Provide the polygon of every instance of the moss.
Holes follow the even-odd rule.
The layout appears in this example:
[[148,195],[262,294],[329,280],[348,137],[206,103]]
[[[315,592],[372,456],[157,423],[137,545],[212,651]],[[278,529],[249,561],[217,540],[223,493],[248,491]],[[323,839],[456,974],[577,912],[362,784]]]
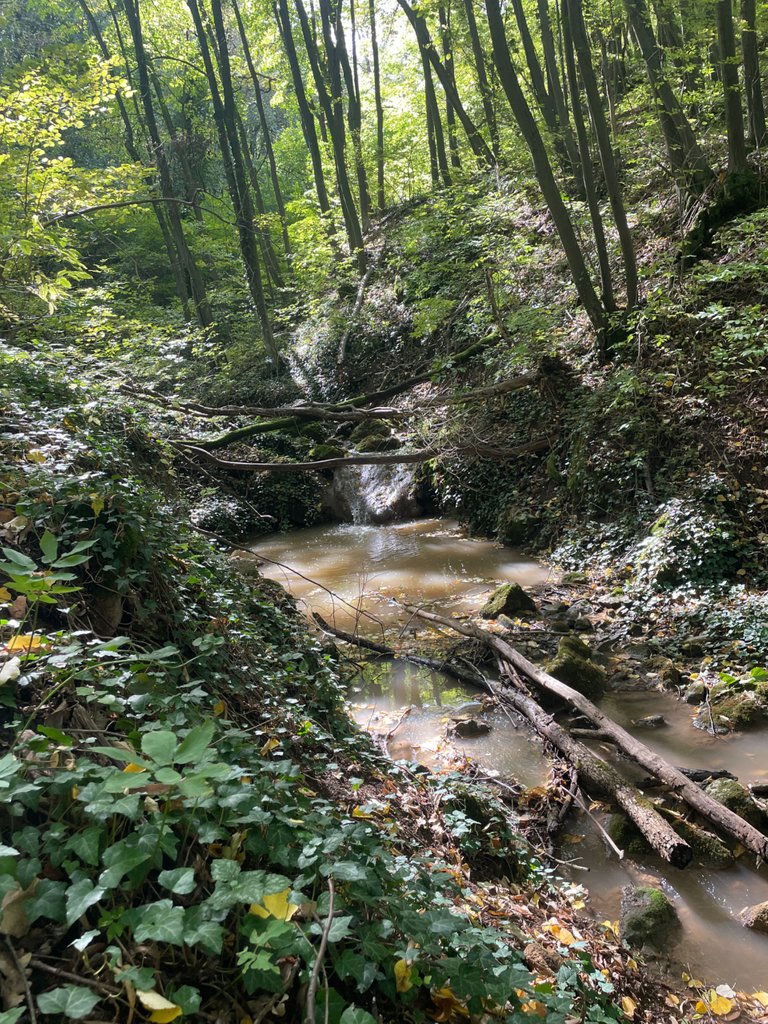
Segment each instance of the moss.
[[399,439],[391,435],[385,436],[371,434],[363,437],[356,442],[358,450],[365,452],[380,452],[393,451],[397,450],[401,447],[401,443]]
[[759,829],[766,828],[766,815],[753,801],[747,789],[735,780],[724,778],[712,780],[706,787],[706,793]]
[[379,419],[367,419],[358,423],[350,433],[350,439],[357,444],[364,439],[369,439],[373,437],[379,437],[384,438],[389,437],[391,433],[391,429],[387,421]]
[[640,856],[652,853],[651,848],[635,825],[623,814],[613,814],[609,820],[607,832],[619,848],[630,854]]
[[309,453],[311,460],[316,461],[344,457],[346,453],[341,448],[328,444],[322,443],[314,446]]
[[574,688],[588,698],[598,698],[605,688],[605,671],[591,660],[592,653],[589,647],[576,636],[566,636],[560,640],[557,653],[547,666],[547,671],[561,681]]
[[512,546],[522,545],[534,538],[541,520],[515,505],[509,505],[500,512],[497,522],[495,533],[500,543]]
[[730,850],[713,834],[689,822],[681,821],[674,821],[674,827],[678,835],[687,842],[693,851],[694,859],[699,866],[712,869],[721,869],[729,867],[734,863],[734,857]]
[[481,610],[481,615],[485,618],[493,619],[502,614],[510,615],[515,613],[536,611],[536,606],[533,600],[517,582],[504,584],[495,590]]
[[726,725],[733,729],[745,728],[765,720],[768,715],[768,704],[754,692],[746,691],[735,693],[731,691],[720,696],[712,704],[712,713],[717,723]]
[[661,890],[651,887],[635,887],[627,886],[622,892],[620,923],[620,938],[635,949],[650,945],[658,949],[664,945],[679,925],[678,917],[673,906]]

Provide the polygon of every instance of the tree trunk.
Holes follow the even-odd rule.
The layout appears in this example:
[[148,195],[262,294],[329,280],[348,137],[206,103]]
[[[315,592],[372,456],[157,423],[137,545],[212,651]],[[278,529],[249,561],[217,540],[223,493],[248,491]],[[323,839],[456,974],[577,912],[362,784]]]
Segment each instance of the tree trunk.
[[613,289],[612,276],[603,221],[599,205],[587,132],[581,106],[581,100],[570,28],[567,17],[562,18],[563,49],[571,101],[571,108],[580,155],[580,166],[586,200],[590,215],[596,247],[601,284],[601,295],[604,308],[610,313],[615,311],[616,306]]
[[[456,90],[456,84],[454,58],[452,49],[450,19],[450,8],[441,3],[438,8],[438,17],[440,25],[443,56],[443,61],[446,67],[454,90]],[[458,141],[456,133],[456,124],[455,111],[450,100],[446,95],[446,121],[451,165],[455,168],[460,168],[461,164],[459,156]]]
[[236,120],[242,156],[256,206],[256,210],[262,223],[255,228],[261,249],[264,265],[270,280],[278,288],[284,288],[284,281],[277,256],[274,249],[269,229],[264,224],[268,215],[256,168],[254,164],[244,123],[238,110]]
[[271,135],[265,109],[260,82],[252,58],[250,47],[245,30],[237,0],[232,0],[233,8],[244,55],[253,86],[260,126],[264,138],[265,150],[269,166],[271,183],[276,206],[280,220],[284,251],[286,256],[290,256],[291,251],[286,212],[274,152]]
[[376,23],[376,0],[369,0],[369,11],[374,87],[374,100],[376,115],[376,157],[377,179],[377,205],[379,213],[383,213],[386,207],[385,201],[384,124],[384,115],[381,88],[381,79],[379,53]]
[[446,186],[451,186],[451,177],[448,163],[441,117],[432,76],[432,68],[426,51],[420,47],[424,80],[425,98],[425,106],[431,174],[433,185],[438,186],[441,179]]
[[465,131],[467,138],[480,166],[491,166],[495,163],[493,156],[481,134],[466,112],[458,94],[452,83],[449,73],[440,59],[429,32],[426,21],[422,15],[416,13],[407,0],[398,0],[399,5],[403,10],[412,26],[420,47],[426,54],[444,91]]
[[741,40],[744,63],[744,75],[748,122],[748,133],[751,144],[757,149],[763,149],[766,139],[766,120],[758,53],[756,23],[756,0],[741,0],[742,34]]
[[717,0],[716,8],[718,37],[720,56],[720,75],[724,94],[726,127],[728,144],[728,173],[744,174],[747,170],[747,160],[737,59],[731,0]]
[[[150,85],[147,61],[141,25],[138,0],[124,0],[123,4],[133,43],[138,81],[138,90],[153,156],[156,162],[162,197],[175,199],[170,169],[164,150],[155,114]],[[168,203],[167,216],[175,250],[186,278],[198,321],[203,328],[212,325],[212,316],[202,275],[188,247],[177,203]]]
[[186,145],[180,138],[169,109],[164,98],[161,81],[151,62],[148,67],[148,71],[160,114],[170,141],[172,151],[178,162],[184,184],[185,197],[192,208],[195,218],[200,223],[204,222],[199,201],[199,191],[186,151]]
[[314,117],[307,98],[295,43],[287,4],[287,0],[276,0],[274,11],[275,18],[289,64],[293,84],[299,110],[302,131],[310,156],[318,203],[321,213],[328,221],[329,229],[333,234],[333,228],[330,218],[331,207],[325,179],[321,153],[316,131]]
[[494,158],[498,161],[500,149],[498,128],[491,87],[487,75],[485,58],[474,12],[474,0],[464,0],[464,9],[473,55],[476,74],[481,95],[484,112]]
[[628,18],[642,55],[651,87],[656,99],[660,123],[665,140],[668,157],[673,168],[684,177],[686,186],[696,193],[701,193],[713,178],[713,174],[682,108],[664,72],[661,52],[652,29],[645,0],[624,0]]
[[496,68],[517,124],[530,152],[537,180],[561,241],[577,292],[598,337],[598,359],[605,360],[604,352],[606,319],[605,312],[595,291],[567,209],[554,176],[546,149],[533,116],[521,88],[509,54],[499,0],[487,0],[486,7]]
[[228,46],[221,8],[220,0],[210,0],[216,44],[215,53],[221,84],[221,93],[198,0],[187,0],[193,20],[210,92],[222,159],[237,225],[240,247],[248,288],[256,309],[265,348],[275,367],[279,367],[279,355],[273,335],[264,292],[258,254],[258,243],[254,227],[254,210],[237,128],[237,115],[229,61]]
[[566,18],[570,27],[595,135],[606,187],[620,242],[625,270],[627,305],[631,310],[638,304],[638,280],[634,241],[629,227],[609,132],[591,58],[591,50],[583,17],[582,0],[561,0]]

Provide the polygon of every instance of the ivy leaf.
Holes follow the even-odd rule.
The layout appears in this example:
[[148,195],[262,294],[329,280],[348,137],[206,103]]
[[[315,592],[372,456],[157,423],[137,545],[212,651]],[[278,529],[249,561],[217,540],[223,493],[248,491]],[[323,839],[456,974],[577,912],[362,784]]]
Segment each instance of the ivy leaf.
[[13,1009],[10,1009],[0,1013],[0,1024],[15,1024],[26,1011],[26,1006]]
[[134,938],[137,942],[148,941],[159,943],[165,942],[179,946],[184,945],[184,907],[174,906],[170,900],[162,900],[138,909],[137,913],[138,923],[134,930]]
[[167,766],[173,763],[177,749],[177,741],[173,732],[166,730],[156,730],[143,735],[141,747],[145,755],[157,764]]
[[193,868],[178,868],[161,872],[158,877],[159,884],[176,894],[183,895],[191,893],[196,886]]
[[68,888],[66,899],[66,923],[69,927],[92,906],[100,901],[106,890],[99,886],[94,886],[90,879],[85,878]]
[[90,989],[77,985],[69,984],[41,994],[37,997],[38,1009],[45,1014],[62,1014],[71,1019],[81,1019],[87,1016],[101,1000],[101,996]]
[[342,1014],[340,1020],[340,1024],[376,1024],[376,1019],[368,1012],[360,1008],[353,1005],[346,1008]]

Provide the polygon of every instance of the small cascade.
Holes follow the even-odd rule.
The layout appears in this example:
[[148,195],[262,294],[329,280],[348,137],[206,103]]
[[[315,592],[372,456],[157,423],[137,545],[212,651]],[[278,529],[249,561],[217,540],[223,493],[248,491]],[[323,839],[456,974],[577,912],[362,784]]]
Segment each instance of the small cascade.
[[359,524],[379,524],[416,516],[423,512],[416,498],[415,491],[416,468],[411,464],[388,464],[343,467],[335,472],[324,494],[325,503],[334,515],[343,521]]

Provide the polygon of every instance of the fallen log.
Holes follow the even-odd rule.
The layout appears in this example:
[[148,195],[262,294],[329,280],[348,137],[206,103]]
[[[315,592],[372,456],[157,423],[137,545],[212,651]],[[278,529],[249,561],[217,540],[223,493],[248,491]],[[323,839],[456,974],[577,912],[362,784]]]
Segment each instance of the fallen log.
[[319,627],[328,634],[349,644],[371,651],[380,655],[410,662],[424,668],[444,674],[473,686],[483,688],[490,692],[487,680],[479,673],[469,671],[444,660],[427,658],[422,656],[398,652],[386,645],[360,636],[356,634],[346,632],[330,625],[318,612],[313,612],[312,617]]
[[410,612],[426,620],[479,640],[491,647],[499,657],[521,675],[543,690],[560,698],[578,710],[600,730],[625,754],[674,791],[676,796],[721,831],[755,854],[763,862],[768,862],[768,837],[738,815],[710,796],[692,780],[614,722],[582,694],[539,668],[499,637],[471,623],[464,623],[413,607],[404,606]]
[[437,449],[424,449],[412,452],[374,453],[364,453],[307,462],[247,462],[221,459],[199,445],[181,441],[173,442],[175,446],[187,452],[194,452],[210,463],[227,470],[241,472],[268,472],[282,474],[302,472],[330,470],[352,465],[378,465],[426,462],[440,455],[463,451],[470,451],[482,457],[490,457],[498,459],[511,458],[544,450],[550,446],[549,439],[541,438],[513,448],[499,449],[481,445],[475,445],[443,452]]

